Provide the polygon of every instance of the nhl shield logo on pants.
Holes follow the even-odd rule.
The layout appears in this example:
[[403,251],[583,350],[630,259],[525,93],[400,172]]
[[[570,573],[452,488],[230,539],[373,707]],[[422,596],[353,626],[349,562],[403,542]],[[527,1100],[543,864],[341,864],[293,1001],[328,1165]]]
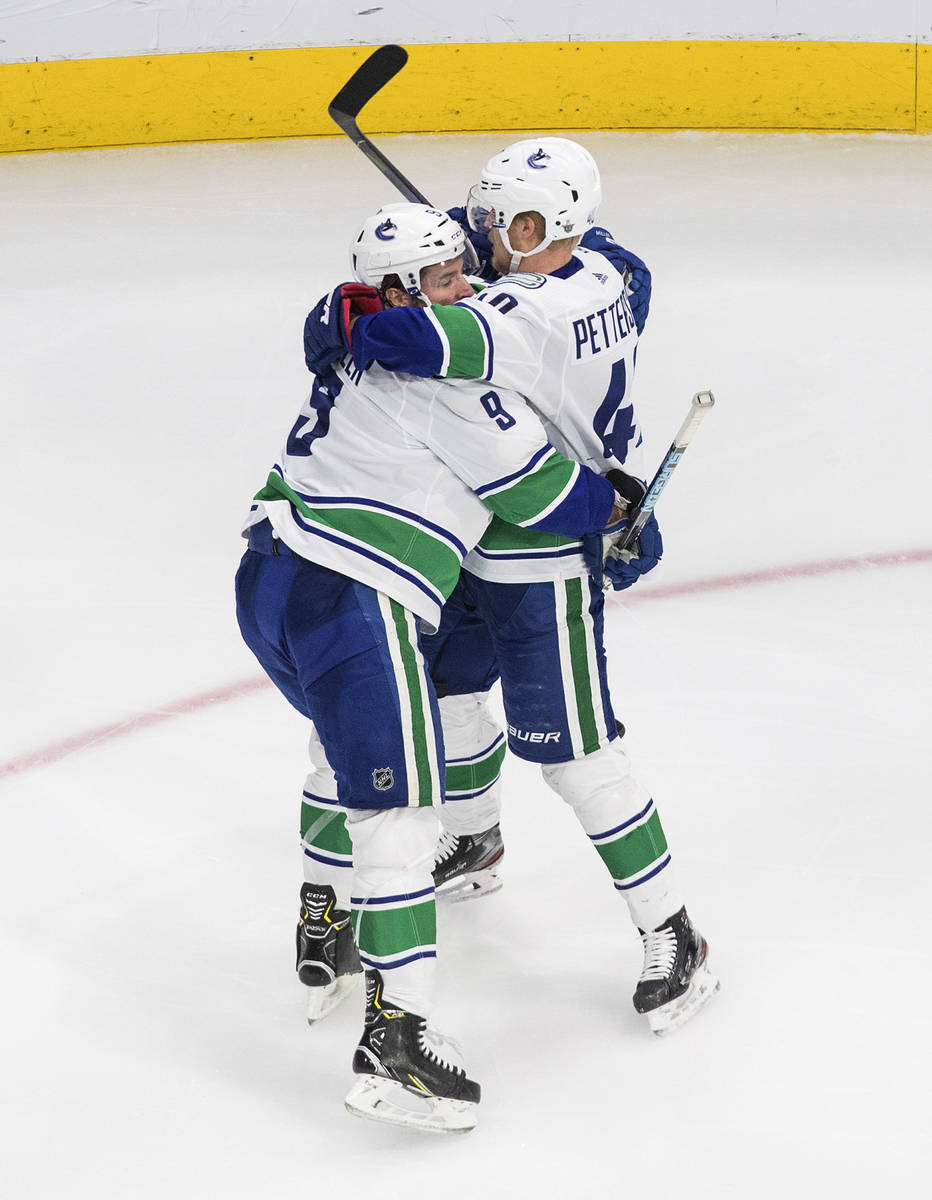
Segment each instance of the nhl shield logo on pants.
[[394,786],[394,779],[393,770],[389,767],[377,768],[373,770],[372,777],[373,787],[379,791],[386,791],[390,789]]

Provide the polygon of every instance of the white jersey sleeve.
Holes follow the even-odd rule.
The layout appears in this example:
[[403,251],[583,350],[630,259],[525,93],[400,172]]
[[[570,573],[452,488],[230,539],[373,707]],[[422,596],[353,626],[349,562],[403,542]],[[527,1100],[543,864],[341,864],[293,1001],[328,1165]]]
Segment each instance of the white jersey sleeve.
[[245,528],[267,517],[280,538],[301,556],[369,584],[397,600],[435,626],[441,605],[455,584],[463,559],[482,535],[493,512],[511,527],[524,526],[557,535],[599,529],[607,520],[614,494],[607,482],[562,456],[547,440],[540,422],[519,396],[475,382],[456,384],[391,375],[377,366],[361,372],[344,363],[333,374],[317,380],[264,487],[256,497]]

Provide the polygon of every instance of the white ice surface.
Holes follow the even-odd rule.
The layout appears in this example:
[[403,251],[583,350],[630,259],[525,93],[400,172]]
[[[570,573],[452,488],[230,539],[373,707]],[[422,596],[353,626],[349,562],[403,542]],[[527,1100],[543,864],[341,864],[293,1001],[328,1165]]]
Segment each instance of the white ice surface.
[[[463,1139],[436,1139],[354,1120],[342,1111],[362,999],[311,1031],[304,1024],[291,951],[300,866],[294,829],[306,761],[302,720],[268,687],[213,705],[202,698],[258,676],[236,630],[231,596],[240,522],[307,388],[299,337],[306,308],[346,270],[345,242],[366,214],[396,197],[348,141],[288,141],[0,158],[0,464],[7,506],[0,601],[0,763],[2,796],[0,1193],[9,1200],[316,1196],[456,1199],[687,1195],[697,1200],[921,1194],[929,1169],[929,944],[932,519],[926,463],[932,428],[932,140],[903,136],[587,135],[605,175],[604,223],[652,265],[655,294],[637,383],[650,459],[659,460],[696,390],[711,387],[718,400],[661,504],[667,556],[654,577],[611,603],[608,633],[614,695],[636,766],[653,787],[692,913],[709,938],[723,991],[695,1023],[665,1041],[652,1037],[629,1005],[641,947],[589,844],[531,766],[507,762],[505,889],[489,899],[443,911],[439,1027],[462,1039],[470,1071],[484,1086],[480,1129]],[[439,203],[456,203],[500,137],[384,139],[386,152]],[[798,576],[793,567],[924,550],[925,560]],[[80,749],[83,734],[124,721],[128,732]],[[731,577],[777,567],[784,577],[746,587]],[[716,591],[688,592],[696,580],[722,581]]]

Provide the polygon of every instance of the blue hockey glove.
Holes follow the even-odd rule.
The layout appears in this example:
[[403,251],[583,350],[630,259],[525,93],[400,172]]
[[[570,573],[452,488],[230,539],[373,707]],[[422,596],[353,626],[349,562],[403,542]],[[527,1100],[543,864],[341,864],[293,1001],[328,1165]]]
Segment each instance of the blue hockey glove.
[[638,333],[642,333],[648,316],[651,296],[651,274],[645,263],[637,256],[614,240],[608,230],[598,226],[588,229],[579,242],[583,247],[601,253],[607,258],[625,275],[628,294]]
[[628,526],[628,520],[618,521],[599,532],[587,534],[582,539],[584,560],[594,584],[604,589],[623,590],[631,586],[656,566],[662,556],[663,548],[662,538],[655,517],[652,512],[633,547],[623,551],[618,547]]
[[622,536],[628,523],[625,519],[606,526],[603,530],[585,534],[582,538],[582,551],[586,568],[595,585],[605,590],[608,585],[605,575],[605,560],[613,542]]
[[620,550],[615,546],[611,547],[605,555],[603,566],[604,576],[614,590],[623,590],[631,586],[658,564],[663,552],[663,542],[655,516],[651,514],[633,546],[627,550]]
[[[597,586],[608,587],[604,575],[604,561],[613,546],[621,540],[629,523],[626,517],[615,521],[599,531],[587,534],[582,538],[584,559],[589,572]],[[630,513],[639,505],[646,492],[645,485],[637,478],[618,468],[614,468],[605,474],[619,496],[621,512]]]
[[473,273],[482,279],[489,280],[498,278],[499,274],[492,266],[491,261],[493,249],[488,236],[485,232],[473,230],[469,225],[465,208],[460,206],[447,210],[447,214],[460,225],[473,247],[479,262],[479,269]]
[[304,349],[307,368],[314,374],[321,374],[336,360],[351,351],[351,317],[382,311],[382,304],[377,289],[354,282],[341,284],[317,303],[307,316],[304,328]]

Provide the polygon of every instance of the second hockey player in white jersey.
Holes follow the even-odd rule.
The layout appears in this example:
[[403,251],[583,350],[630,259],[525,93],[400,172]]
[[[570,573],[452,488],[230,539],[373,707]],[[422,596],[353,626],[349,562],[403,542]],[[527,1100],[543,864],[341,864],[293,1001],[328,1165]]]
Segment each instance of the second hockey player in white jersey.
[[[666,838],[652,796],[634,776],[620,746],[606,679],[602,590],[589,578],[580,540],[515,528],[495,519],[471,555],[428,653],[445,720],[449,802],[444,818],[446,833],[435,877],[441,886],[494,887],[501,848],[497,776],[502,748],[485,704],[486,691],[500,673],[511,750],[542,765],[545,779],[573,808],[625,900],[644,941],[645,960],[633,1001],[657,1033],[676,1027],[713,993],[718,984],[708,969],[705,942],[689,921],[672,870]],[[601,231],[602,254],[578,246],[580,235],[593,228],[601,192],[598,170],[587,150],[565,139],[545,138],[517,142],[489,160],[467,203],[470,225],[490,236],[493,266],[503,274],[478,294],[444,307],[375,313],[347,327],[331,321],[329,343],[310,320],[310,363],[320,366],[350,345],[357,365],[371,362],[423,376],[469,377],[520,390],[540,415],[554,445],[599,471],[624,470],[635,501],[642,492],[641,438],[631,399],[639,333],[626,286],[626,252]],[[640,553],[630,562],[612,560],[607,566],[614,586],[628,586],[656,564],[663,546],[653,517],[640,537]]]
[[[437,627],[442,605],[457,582],[460,565],[494,514],[521,526],[564,534],[601,529],[622,512],[612,484],[566,458],[549,444],[540,422],[519,396],[488,385],[395,377],[379,367],[355,368],[347,357],[318,378],[243,526],[248,547],[237,575],[237,615],[244,639],[284,696],[313,723],[335,774],[338,796],[314,807],[315,830],[306,838],[321,853],[310,859],[297,941],[299,974],[313,994],[334,1000],[345,982],[366,969],[366,1023],[352,1065],[359,1079],[347,1098],[347,1108],[359,1115],[440,1131],[472,1128],[480,1090],[429,1029],[437,940],[431,867],[438,836],[436,808],[443,799],[443,751],[437,702],[423,656],[423,634]],[[397,205],[368,221],[354,247],[356,263],[412,298],[455,299],[472,291],[462,274],[463,233],[447,215],[418,205]],[[327,879],[326,847],[352,857],[351,917]],[[337,303],[381,306],[371,289],[347,288]],[[352,828],[349,848],[343,814]]]

